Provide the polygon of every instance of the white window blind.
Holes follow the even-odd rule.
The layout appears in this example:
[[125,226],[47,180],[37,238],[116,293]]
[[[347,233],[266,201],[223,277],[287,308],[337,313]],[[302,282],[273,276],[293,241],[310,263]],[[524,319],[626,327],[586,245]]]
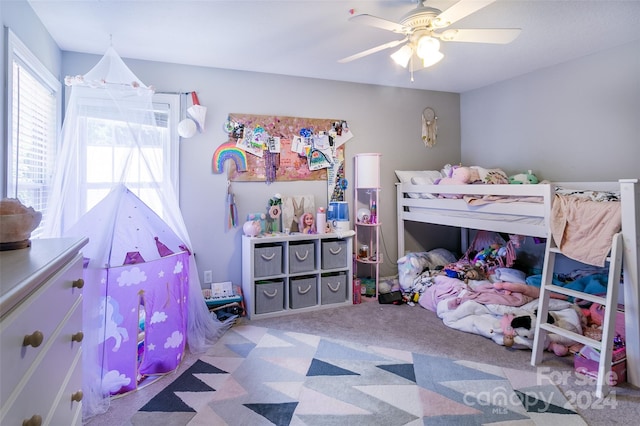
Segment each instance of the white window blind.
[[8,66],[9,83],[8,88],[8,97],[10,104],[8,110],[9,139],[7,157],[7,185],[6,192],[8,197],[19,199],[23,204],[43,213],[43,220],[39,228],[32,233],[32,237],[37,237],[45,222],[49,196],[47,189],[52,179],[58,147],[58,130],[60,126],[59,111],[61,85],[14,34],[9,31],[8,36],[9,55]]

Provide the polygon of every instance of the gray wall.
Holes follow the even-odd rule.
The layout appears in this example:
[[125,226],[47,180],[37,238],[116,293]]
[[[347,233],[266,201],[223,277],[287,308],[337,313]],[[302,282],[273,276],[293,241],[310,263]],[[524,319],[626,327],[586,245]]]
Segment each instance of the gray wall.
[[628,44],[470,92],[461,95],[462,159],[464,164],[475,164],[487,167],[494,165],[506,169],[512,174],[532,169],[539,177],[550,180],[604,181],[640,177],[640,41]]
[[[440,169],[444,163],[460,162],[460,141],[459,94],[414,90],[226,70],[123,59],[143,83],[153,85],[158,92],[197,92],[201,104],[207,107],[205,133],[181,141],[180,157],[180,204],[193,245],[201,278],[204,270],[213,270],[213,280],[241,283],[241,227],[227,231],[225,225],[226,175],[212,173],[212,156],[216,148],[228,138],[222,126],[229,113],[242,113],[320,118],[346,119],[355,137],[345,144],[347,181],[353,182],[353,154],[365,152],[382,152],[381,169],[382,195],[379,210],[383,222],[384,260],[381,270],[383,276],[396,274],[397,247],[395,201],[395,170]],[[266,211],[268,199],[276,193],[287,195],[314,194],[316,206],[327,206],[327,184],[323,181],[277,182],[268,185],[262,182],[231,182],[231,188],[235,195],[241,223],[248,212]],[[436,147],[426,149],[421,139],[421,113],[426,106],[432,106],[438,114],[439,137]],[[63,52],[63,75],[85,74],[98,60],[100,56]],[[348,188],[349,202],[353,197],[353,187]]]

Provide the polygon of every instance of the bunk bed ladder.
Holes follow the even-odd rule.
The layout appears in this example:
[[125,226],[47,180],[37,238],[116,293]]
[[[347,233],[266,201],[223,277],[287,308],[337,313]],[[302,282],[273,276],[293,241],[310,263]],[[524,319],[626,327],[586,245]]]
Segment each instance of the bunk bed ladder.
[[[550,235],[547,240],[540,293],[538,311],[532,353],[531,363],[534,367],[542,361],[546,338],[548,332],[554,333],[599,350],[601,355],[598,370],[596,386],[596,397],[603,398],[608,394],[609,390],[608,378],[611,366],[614,337],[617,300],[622,263],[622,233],[616,233],[613,238],[611,250],[608,259],[609,267],[606,297],[602,297],[569,289],[552,284],[556,254],[562,254]],[[557,293],[600,304],[606,307],[602,327],[602,340],[598,341],[553,325],[546,322],[549,310],[549,301],[552,293]]]

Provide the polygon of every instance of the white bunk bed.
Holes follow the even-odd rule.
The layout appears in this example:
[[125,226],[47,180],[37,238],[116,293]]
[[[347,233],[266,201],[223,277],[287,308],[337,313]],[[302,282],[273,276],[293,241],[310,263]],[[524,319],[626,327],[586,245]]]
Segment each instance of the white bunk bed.
[[[550,235],[551,208],[554,198],[554,188],[558,186],[580,190],[615,191],[620,193],[623,246],[623,287],[624,291],[627,364],[627,382],[640,388],[640,290],[639,281],[640,253],[637,236],[640,231],[640,187],[638,179],[623,179],[616,182],[560,182],[552,184],[518,185],[491,184],[481,185],[416,185],[409,182],[397,183],[398,259],[405,255],[405,222],[416,222],[460,227],[462,231],[462,249],[468,246],[467,229],[474,229],[546,238]],[[494,195],[499,201],[475,206],[469,199],[477,200]],[[433,194],[457,194],[468,198],[433,198]]]

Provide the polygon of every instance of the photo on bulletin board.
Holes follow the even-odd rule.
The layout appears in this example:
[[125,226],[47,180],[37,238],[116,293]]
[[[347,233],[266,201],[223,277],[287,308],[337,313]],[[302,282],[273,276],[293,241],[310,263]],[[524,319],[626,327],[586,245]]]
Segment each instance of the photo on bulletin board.
[[313,195],[297,195],[295,196],[283,196],[282,201],[283,201],[282,208],[282,224],[283,228],[287,229],[291,232],[301,232],[302,230],[299,222],[304,213],[310,213],[315,216],[315,203]]

